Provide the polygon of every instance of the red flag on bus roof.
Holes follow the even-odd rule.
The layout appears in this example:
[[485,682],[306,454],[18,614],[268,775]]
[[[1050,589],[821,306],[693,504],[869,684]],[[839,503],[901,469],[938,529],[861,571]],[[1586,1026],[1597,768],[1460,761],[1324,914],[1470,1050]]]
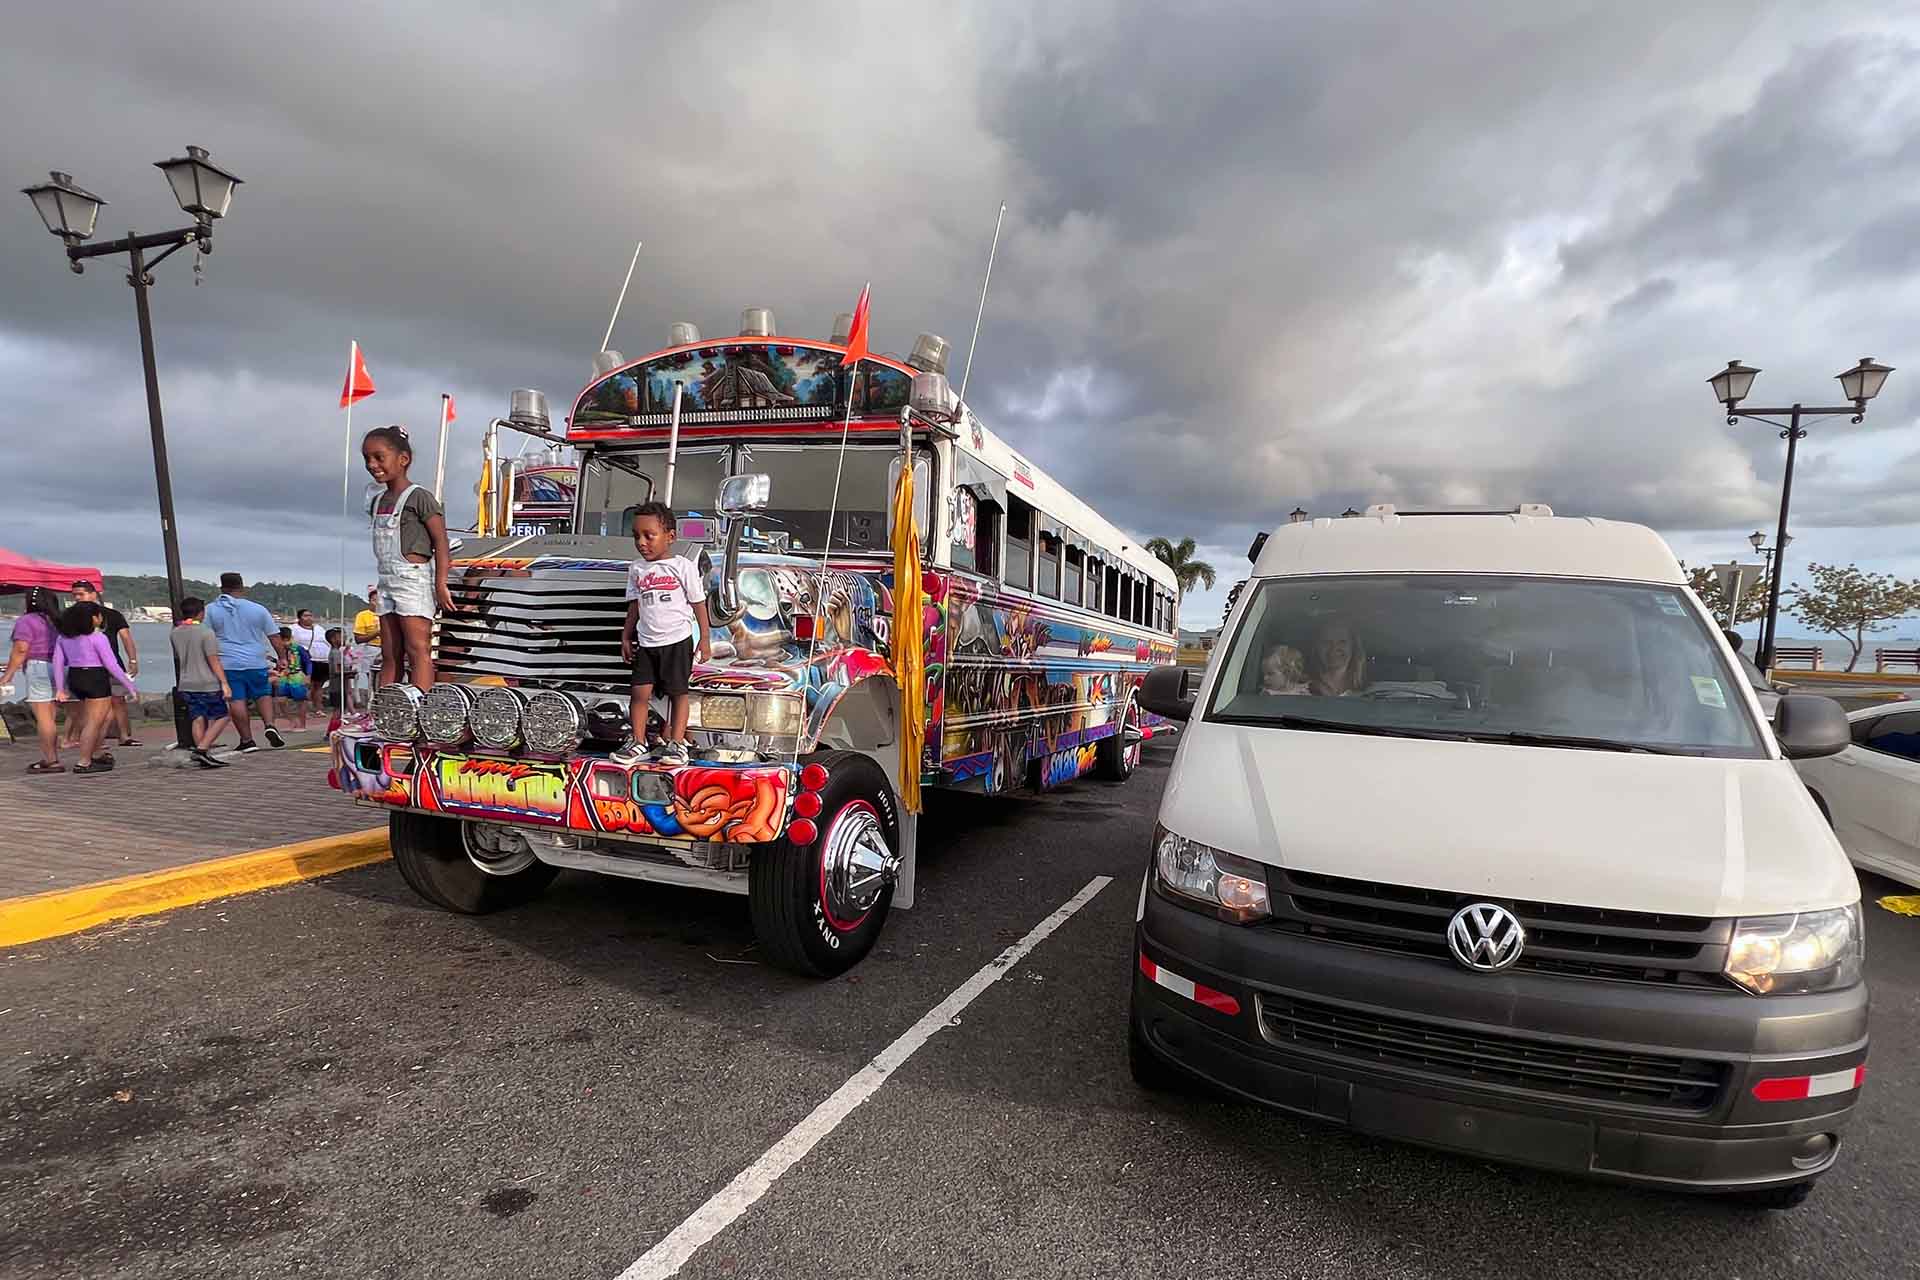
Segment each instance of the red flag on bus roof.
[[352,341],[349,366],[341,395],[339,407],[345,409],[359,400],[375,394],[376,389],[368,371],[357,341]]
[[852,316],[846,352],[840,367],[854,366],[868,355],[868,338],[869,284],[864,286]]

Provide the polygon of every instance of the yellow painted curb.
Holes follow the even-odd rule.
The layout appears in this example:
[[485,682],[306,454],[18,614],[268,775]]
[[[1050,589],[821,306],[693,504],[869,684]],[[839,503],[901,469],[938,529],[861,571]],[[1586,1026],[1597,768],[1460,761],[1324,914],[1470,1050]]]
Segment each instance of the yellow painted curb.
[[1854,684],[1908,687],[1920,686],[1920,674],[1833,670],[1824,669],[1817,671],[1804,668],[1785,669],[1771,668],[1768,674],[1770,679],[1789,684],[1816,685],[1830,683],[1839,685]]
[[384,827],[301,842],[30,896],[0,901],[0,946],[12,946],[81,931],[112,921],[154,914],[197,903],[332,874],[390,858],[388,830]]

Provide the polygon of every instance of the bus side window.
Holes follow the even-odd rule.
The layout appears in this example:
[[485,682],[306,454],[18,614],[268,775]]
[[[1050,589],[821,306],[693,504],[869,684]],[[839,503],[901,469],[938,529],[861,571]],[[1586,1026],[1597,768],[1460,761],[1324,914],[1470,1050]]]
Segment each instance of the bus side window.
[[1034,509],[1019,498],[1010,496],[1006,524],[1004,580],[1008,586],[1030,591],[1032,587],[1034,524]]
[[999,526],[998,509],[994,503],[980,499],[969,487],[961,486],[956,489],[951,564],[954,568],[991,576],[995,571],[999,542]]
[[1067,603],[1077,606],[1081,605],[1084,579],[1085,560],[1083,550],[1070,542],[1065,551],[1065,574],[1063,586],[1062,597]]
[[1060,597],[1061,559],[1062,542],[1059,526],[1044,516],[1039,516],[1039,532],[1035,540],[1036,560],[1038,569],[1035,593],[1056,599]]

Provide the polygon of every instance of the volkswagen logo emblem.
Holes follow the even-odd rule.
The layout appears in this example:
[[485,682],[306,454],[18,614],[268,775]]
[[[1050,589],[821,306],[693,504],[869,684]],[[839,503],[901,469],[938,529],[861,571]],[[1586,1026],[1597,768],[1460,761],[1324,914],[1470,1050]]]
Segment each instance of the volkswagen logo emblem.
[[1520,957],[1526,941],[1524,928],[1511,912],[1496,904],[1481,902],[1464,906],[1452,916],[1447,928],[1448,948],[1457,961],[1467,968],[1481,972],[1497,972],[1510,966]]

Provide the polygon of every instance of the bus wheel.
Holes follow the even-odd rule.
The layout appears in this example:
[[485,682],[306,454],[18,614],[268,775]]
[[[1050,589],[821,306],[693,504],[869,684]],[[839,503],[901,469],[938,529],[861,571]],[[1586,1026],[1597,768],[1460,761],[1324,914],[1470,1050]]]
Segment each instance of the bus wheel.
[[828,781],[818,794],[823,805],[814,822],[817,834],[811,844],[797,845],[785,837],[755,850],[749,869],[750,910],[760,947],[771,963],[808,977],[833,977],[845,972],[868,953],[881,931],[893,898],[893,863],[899,843],[896,799],[882,769],[870,759],[852,752],[827,752],[810,759],[828,770]]
[[1127,780],[1138,766],[1141,756],[1142,747],[1137,739],[1130,744],[1128,738],[1138,733],[1140,713],[1137,704],[1130,698],[1119,731],[1099,741],[1096,748],[1096,774],[1102,779],[1118,782]]
[[557,868],[540,863],[529,854],[523,860],[510,854],[496,854],[490,847],[482,852],[496,860],[484,870],[468,841],[461,821],[407,812],[391,813],[389,821],[390,843],[395,863],[407,883],[421,898],[444,909],[463,914],[482,914],[524,904],[538,897],[557,875]]

